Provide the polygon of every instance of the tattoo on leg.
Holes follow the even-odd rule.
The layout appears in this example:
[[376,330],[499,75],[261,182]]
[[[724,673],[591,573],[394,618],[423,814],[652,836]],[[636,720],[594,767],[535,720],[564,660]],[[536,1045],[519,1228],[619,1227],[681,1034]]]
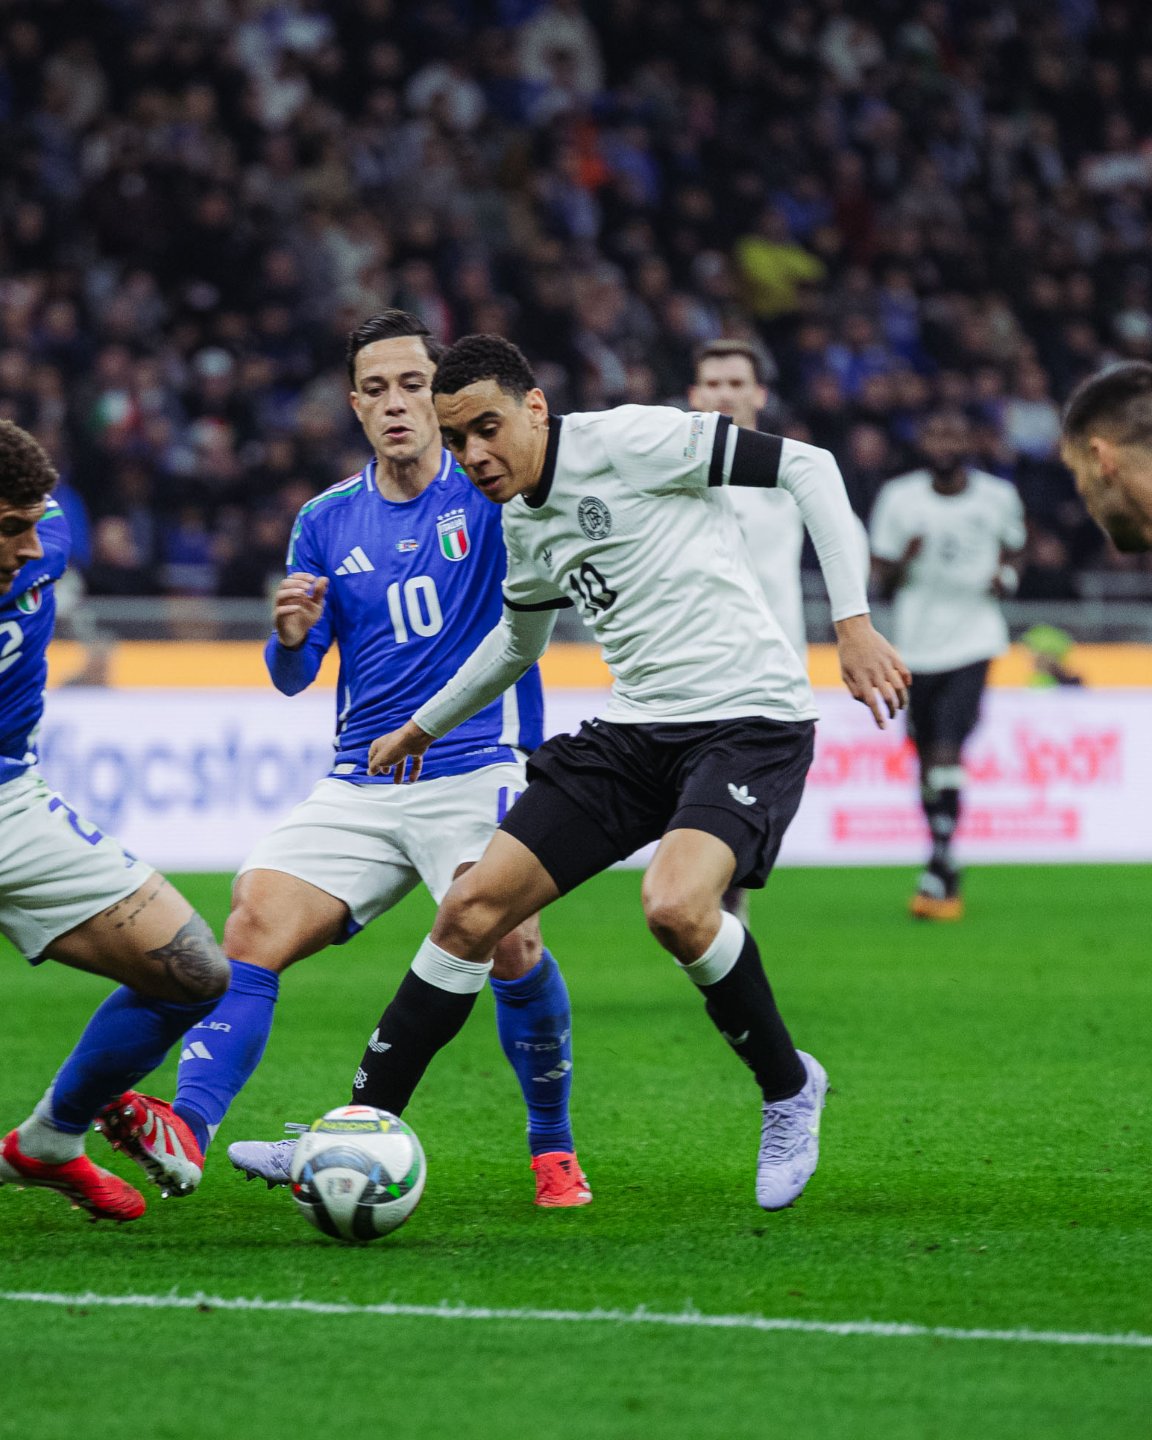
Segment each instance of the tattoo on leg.
[[[165,889],[167,881],[161,876],[157,876],[154,883],[150,888],[146,886],[109,908],[106,914],[108,919],[113,920],[117,930],[131,925],[141,913]],[[134,907],[120,918],[116,918],[119,912],[128,906]],[[146,895],[141,893],[147,889]]]
[[190,1003],[218,997],[226,986],[228,973],[222,955],[208,924],[195,912],[166,945],[147,952],[148,958],[157,960],[167,975]]

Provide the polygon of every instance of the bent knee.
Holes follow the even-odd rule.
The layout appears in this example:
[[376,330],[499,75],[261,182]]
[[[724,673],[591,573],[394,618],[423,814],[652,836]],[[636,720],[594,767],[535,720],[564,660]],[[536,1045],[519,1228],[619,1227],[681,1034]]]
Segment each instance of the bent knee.
[[471,872],[467,872],[454,882],[439,910],[432,932],[432,939],[450,953],[465,958],[487,959],[506,936],[508,929],[503,902],[471,880]]
[[268,915],[268,911],[257,904],[241,900],[236,902],[225,925],[223,940],[226,954],[239,961],[275,970],[283,968],[280,959],[284,948],[279,937],[280,925]]
[[493,951],[493,977],[504,980],[517,979],[532,970],[541,958],[543,946],[538,919],[533,917],[518,926],[499,941]]
[[660,889],[644,892],[643,907],[649,930],[662,946],[677,955],[695,950],[702,954],[714,937],[718,922],[717,906],[713,896],[707,898]]

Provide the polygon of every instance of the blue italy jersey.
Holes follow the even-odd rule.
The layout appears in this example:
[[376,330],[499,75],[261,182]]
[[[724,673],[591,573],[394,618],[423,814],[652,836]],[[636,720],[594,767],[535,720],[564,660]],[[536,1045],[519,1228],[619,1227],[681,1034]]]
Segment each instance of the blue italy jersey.
[[47,674],[46,652],[53,633],[56,610],[54,584],[66,568],[70,551],[70,534],[61,508],[52,501],[36,527],[45,555],[20,568],[8,593],[0,595],[0,784],[16,778],[36,762],[35,735],[42,715]]
[[[482,498],[446,450],[436,479],[414,501],[392,502],[377,490],[375,459],[357,475],[330,488],[302,507],[294,527],[287,560],[288,571],[330,577],[324,612],[298,651],[287,650],[273,634],[264,652],[275,685],[292,695],[312,682],[329,647],[335,641],[340,653],[335,754],[331,775],[358,783],[392,783],[391,777],[367,777],[367,753],[373,740],[399,727],[449,679],[501,617],[505,556],[499,507]],[[455,775],[512,758],[541,744],[543,707],[539,673],[535,666],[503,696],[428,748],[421,776],[426,779]]]

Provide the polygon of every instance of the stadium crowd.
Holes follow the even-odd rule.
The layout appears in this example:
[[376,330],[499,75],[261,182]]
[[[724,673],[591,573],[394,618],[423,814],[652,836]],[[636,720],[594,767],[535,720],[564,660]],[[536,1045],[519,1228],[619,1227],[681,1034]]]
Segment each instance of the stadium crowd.
[[281,574],[288,527],[301,502],[363,463],[363,442],[345,397],[344,334],[366,314],[394,304],[415,312],[447,340],[472,330],[499,330],[523,346],[558,409],[683,399],[696,345],[722,335],[756,342],[773,390],[766,425],[834,449],[862,516],[883,480],[914,463],[917,422],[935,402],[962,406],[975,421],[980,464],[1019,486],[1031,524],[1023,596],[1072,597],[1084,568],[1124,565],[1086,519],[1056,453],[1059,405],[1078,379],[1111,357],[1152,357],[1152,8],[1132,0],[773,0],[87,0],[0,0],[0,415],[34,430],[61,467],[86,582],[94,594],[262,595]]

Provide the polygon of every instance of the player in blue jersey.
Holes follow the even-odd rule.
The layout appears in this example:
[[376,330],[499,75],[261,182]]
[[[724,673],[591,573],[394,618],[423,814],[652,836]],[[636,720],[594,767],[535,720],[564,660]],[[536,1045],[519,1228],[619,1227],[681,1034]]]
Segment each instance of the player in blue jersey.
[[[96,1219],[132,1220],[144,1213],[144,1199],[136,1189],[91,1162],[84,1153],[84,1135],[102,1109],[158,1065],[175,1041],[209,1014],[228,984],[228,967],[206,924],[168,882],[80,816],[36,774],[35,734],[43,712],[47,649],[55,622],[55,584],[66,568],[70,544],[64,513],[49,498],[57,477],[45,452],[32,436],[9,421],[0,421],[0,930],[34,965],[48,958],[120,982],[96,1012],[30,1117],[0,1142],[0,1184],[54,1188]],[[177,1164],[152,1175],[166,1187],[177,1191],[188,1177]]]
[[[367,775],[368,747],[377,735],[395,727],[442,684],[499,618],[505,559],[499,511],[485,502],[440,444],[430,387],[440,349],[420,320],[394,309],[367,321],[350,336],[348,353],[353,405],[375,454],[365,469],[305,504],[292,531],[287,578],[278,589],[266,659],[275,686],[290,696],[310,685],[333,642],[340,653],[335,751],[331,773],[248,857],[238,877],[224,940],[233,964],[233,986],[210,1022],[183,1051],[172,1108],[150,1097],[131,1096],[108,1120],[109,1133],[145,1164],[150,1160],[151,1137],[173,1115],[188,1124],[205,1150],[233,1099],[259,1064],[271,1027],[281,974],[291,963],[348,938],[423,881],[438,903],[456,876],[477,860],[524,785],[523,756],[542,742],[542,692],[536,667],[429,753],[420,785],[398,786]],[[570,1015],[566,986],[533,917],[499,944],[491,961],[500,1040],[524,1092],[538,1205],[577,1206],[592,1198],[574,1152],[568,1109],[571,1069]],[[293,1141],[234,1143],[228,1152],[237,1169],[286,1184]],[[353,1086],[354,1101],[386,1047],[374,1033]],[[443,1045],[455,1022],[435,1012],[427,1020]],[[427,987],[434,1001],[452,977]]]

